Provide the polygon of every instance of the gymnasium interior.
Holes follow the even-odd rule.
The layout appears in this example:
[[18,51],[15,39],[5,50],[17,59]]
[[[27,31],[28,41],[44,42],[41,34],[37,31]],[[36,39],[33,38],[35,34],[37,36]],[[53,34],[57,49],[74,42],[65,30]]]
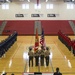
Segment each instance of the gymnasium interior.
[[[63,75],[75,75],[75,0],[0,0],[0,75],[53,75],[55,71],[56,73],[56,68],[59,67],[60,71],[62,74]],[[46,66],[46,62],[44,59],[44,66],[41,66],[39,61],[38,65],[39,64],[38,66],[35,66],[35,58],[33,58],[33,68],[31,65],[29,68],[29,55],[28,57],[29,48],[32,47],[33,52],[34,50],[36,39],[37,36],[38,38],[39,48],[39,50],[41,46],[40,41],[42,33],[42,29],[44,32],[45,47],[49,47],[50,54],[49,57],[49,66]],[[37,28],[37,32],[36,34],[36,30]],[[36,73],[38,74],[35,74]]]

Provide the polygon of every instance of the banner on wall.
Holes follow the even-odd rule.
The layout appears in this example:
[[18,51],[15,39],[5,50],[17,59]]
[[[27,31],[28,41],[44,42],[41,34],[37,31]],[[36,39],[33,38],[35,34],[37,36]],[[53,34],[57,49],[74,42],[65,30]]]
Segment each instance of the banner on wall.
[[43,14],[31,14],[31,17],[43,17]]
[[31,17],[40,17],[40,14],[31,14]]
[[59,14],[47,14],[47,17],[59,17]]
[[47,14],[47,17],[56,17],[56,14]]
[[24,17],[24,14],[15,14],[15,17]]

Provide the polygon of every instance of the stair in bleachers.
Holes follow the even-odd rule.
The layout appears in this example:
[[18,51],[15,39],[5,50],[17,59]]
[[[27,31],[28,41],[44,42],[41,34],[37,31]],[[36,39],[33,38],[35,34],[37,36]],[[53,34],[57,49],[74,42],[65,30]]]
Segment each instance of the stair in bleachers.
[[69,21],[69,23],[75,35],[75,23],[74,25],[73,21]]
[[7,22],[8,21],[3,21],[2,25],[0,27],[0,35],[1,35]]
[[37,20],[35,21],[34,30],[34,34],[36,34],[36,27],[38,30],[38,34],[41,34],[41,21]]

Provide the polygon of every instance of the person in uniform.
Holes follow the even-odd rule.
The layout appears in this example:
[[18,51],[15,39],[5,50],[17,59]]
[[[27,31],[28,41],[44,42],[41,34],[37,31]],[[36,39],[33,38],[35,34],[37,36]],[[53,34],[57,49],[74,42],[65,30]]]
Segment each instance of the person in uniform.
[[34,53],[35,61],[35,66],[38,66],[39,64],[39,54],[38,50]]
[[29,53],[28,51],[29,59],[29,68],[30,66],[30,60],[32,63],[32,68],[33,66],[33,59],[34,53],[32,52],[32,48],[29,48]]
[[44,50],[41,46],[40,54],[40,58],[41,66],[44,66]]
[[50,65],[49,64],[49,56],[50,54],[49,49],[50,48],[46,47],[45,56],[46,62],[46,66]]
[[73,45],[73,53],[75,57],[75,42]]

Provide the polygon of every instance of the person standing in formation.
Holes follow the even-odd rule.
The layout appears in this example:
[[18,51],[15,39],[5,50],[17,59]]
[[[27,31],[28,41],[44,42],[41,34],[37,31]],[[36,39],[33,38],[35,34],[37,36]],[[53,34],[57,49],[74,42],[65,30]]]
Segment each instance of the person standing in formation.
[[34,53],[35,61],[35,66],[39,66],[39,54],[38,50]]
[[30,66],[30,60],[32,63],[32,68],[33,66],[33,59],[34,53],[32,52],[32,48],[29,48],[29,53],[28,51],[29,59],[29,68]]
[[40,54],[40,58],[41,66],[44,66],[44,48],[41,47]]
[[50,54],[49,49],[50,48],[46,47],[45,56],[46,62],[46,66],[50,65],[49,64],[49,56]]

